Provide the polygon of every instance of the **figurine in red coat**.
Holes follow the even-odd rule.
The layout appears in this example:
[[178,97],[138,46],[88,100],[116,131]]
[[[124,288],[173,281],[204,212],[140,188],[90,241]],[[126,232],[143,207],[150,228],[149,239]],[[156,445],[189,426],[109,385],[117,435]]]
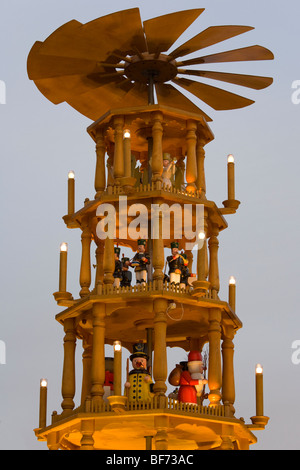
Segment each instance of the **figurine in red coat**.
[[203,388],[203,385],[207,383],[207,379],[204,379],[203,370],[203,365],[201,353],[197,351],[191,351],[188,357],[187,370],[183,370],[181,373],[179,383],[180,387],[178,393],[178,399],[180,402],[187,403],[197,404],[197,395],[200,396]]

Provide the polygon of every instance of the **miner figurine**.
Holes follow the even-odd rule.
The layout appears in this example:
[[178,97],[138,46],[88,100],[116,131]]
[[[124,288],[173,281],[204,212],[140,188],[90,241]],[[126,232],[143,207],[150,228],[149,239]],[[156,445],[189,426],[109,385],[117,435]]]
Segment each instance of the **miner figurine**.
[[142,239],[138,239],[138,250],[131,262],[130,265],[135,268],[136,280],[137,284],[145,284],[147,281],[147,268],[150,263],[150,258],[149,254],[145,251],[146,240]]
[[122,272],[121,287],[127,287],[131,286],[132,277],[132,273],[129,270],[130,265],[130,261],[128,257],[124,257],[124,254],[121,261],[122,263]]
[[166,190],[172,187],[172,179],[174,178],[175,170],[175,164],[169,153],[164,153],[163,156],[163,166],[162,181],[165,186]]
[[119,247],[115,247],[114,249],[115,259],[115,269],[113,275],[114,279],[114,283],[113,286],[119,288],[122,277],[122,263],[120,259],[119,260],[120,254],[120,249]]
[[146,345],[143,343],[138,343],[133,346],[133,352],[130,357],[130,359],[132,362],[133,369],[129,373],[125,384],[125,388],[127,391],[128,401],[134,401],[147,400],[153,397],[152,389],[153,383],[151,376],[148,372],[147,368],[147,364],[148,356],[146,349]]
[[[186,288],[189,284],[190,270],[189,272],[188,264],[187,265],[185,261],[184,264],[181,269],[180,282],[180,288]],[[185,253],[181,253],[180,257],[184,258],[184,260],[188,262],[187,257]]]
[[[167,261],[169,266],[169,274],[170,282],[171,284],[180,285],[181,281],[181,277],[184,273],[185,269],[187,269],[188,264],[188,260],[183,256],[179,253],[179,246],[178,242],[172,242],[171,245],[171,251],[172,255],[167,257]],[[183,286],[185,285],[184,283]]]

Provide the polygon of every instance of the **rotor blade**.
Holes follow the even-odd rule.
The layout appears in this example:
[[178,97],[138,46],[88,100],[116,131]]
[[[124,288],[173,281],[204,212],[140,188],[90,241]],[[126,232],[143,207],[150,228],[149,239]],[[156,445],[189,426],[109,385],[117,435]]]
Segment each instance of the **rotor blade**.
[[215,44],[244,33],[254,29],[253,27],[243,26],[216,26],[210,27],[200,33],[170,53],[173,58],[181,57],[188,54]]
[[221,89],[212,86],[182,78],[176,78],[172,81],[176,84],[182,87],[210,106],[216,110],[228,110],[240,108],[250,105],[255,102],[243,97]]
[[157,83],[155,85],[158,103],[160,105],[178,108],[193,113],[200,114],[204,117],[207,122],[213,120],[199,108],[191,101],[184,95],[170,84],[161,84]]
[[[139,11],[138,7],[131,9],[118,12],[102,17],[82,25],[75,20],[65,24],[57,30],[45,40],[41,49],[41,53],[70,57],[82,58],[92,60],[106,60],[114,53],[121,55],[133,55],[136,47],[141,52],[147,51],[147,47]],[[111,62],[118,60],[116,57]]]
[[234,84],[258,90],[263,89],[269,86],[273,83],[273,78],[269,77],[265,77],[248,75],[227,73],[218,72],[210,71],[205,71],[182,69],[178,69],[178,74],[199,76],[210,79],[217,80]]
[[43,43],[36,42],[29,53],[27,64],[28,75],[30,79],[34,80],[66,75],[80,75],[94,73],[98,70],[106,71],[107,69],[98,66],[96,61],[92,60],[87,60],[80,58],[73,58],[58,56],[40,54],[40,50]]
[[54,77],[35,80],[34,83],[43,95],[48,99],[55,104],[58,104],[68,100],[70,98],[84,94],[90,91],[101,87],[101,88],[110,83],[114,84],[125,81],[126,79],[117,75],[114,77],[101,78],[98,76],[96,80],[93,76],[89,79],[86,75],[72,75],[68,76]]
[[241,61],[269,60],[275,59],[273,53],[267,49],[261,46],[256,45],[234,50],[219,53],[188,60],[180,62],[177,62],[177,66],[210,63],[232,62]]
[[146,106],[148,103],[148,89],[147,85],[138,84],[134,84],[124,78],[124,83],[117,86],[114,84],[107,84],[102,87],[72,98],[67,100],[68,104],[82,114],[94,121],[98,119],[104,114],[113,109],[126,106]]
[[163,52],[168,50],[181,35],[200,15],[205,9],[194,9],[172,13],[148,20],[143,23],[148,47],[148,52],[150,53]]

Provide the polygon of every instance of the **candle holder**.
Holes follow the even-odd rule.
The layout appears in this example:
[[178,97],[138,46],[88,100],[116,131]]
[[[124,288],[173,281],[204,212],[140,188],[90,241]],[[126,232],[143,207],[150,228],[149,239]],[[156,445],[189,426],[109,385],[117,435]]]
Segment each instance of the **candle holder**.
[[267,424],[268,424],[269,418],[269,417],[264,416],[263,393],[263,368],[260,364],[256,364],[256,384],[255,382],[256,389],[256,416],[251,417],[252,425],[256,427],[258,429],[264,429]]
[[73,298],[71,293],[67,292],[66,285],[67,287],[67,260],[68,244],[64,242],[64,243],[61,244],[60,249],[60,254],[59,277],[59,289],[57,293],[56,291],[53,295],[55,299],[59,304],[63,305],[65,305],[60,302],[62,302],[74,299]]
[[235,195],[235,169],[234,156],[230,154],[227,158],[227,169],[228,191],[228,196],[227,200],[223,201],[223,205],[226,209],[226,213],[235,213],[238,208],[240,204],[240,201],[236,200]]
[[48,384],[46,379],[41,379],[40,382],[40,399],[39,420],[39,428],[41,428],[41,429],[46,427],[47,404],[47,388]]
[[71,170],[68,174],[68,215],[74,214],[75,210],[75,173],[72,171]]
[[124,413],[126,410],[126,406],[128,399],[126,396],[122,396],[112,395],[106,398],[108,400],[112,410],[113,411],[117,413]]
[[228,303],[234,313],[236,309],[236,280],[232,275],[229,280],[229,296]]

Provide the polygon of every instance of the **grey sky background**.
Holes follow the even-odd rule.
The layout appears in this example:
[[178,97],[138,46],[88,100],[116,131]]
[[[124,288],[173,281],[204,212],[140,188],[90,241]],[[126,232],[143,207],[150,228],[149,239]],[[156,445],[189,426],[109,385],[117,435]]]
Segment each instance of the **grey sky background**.
[[[67,208],[67,173],[74,169],[76,177],[76,208],[82,207],[85,197],[94,198],[95,148],[85,129],[92,122],[65,104],[56,106],[46,100],[27,76],[26,65],[28,53],[36,40],[42,41],[61,25],[72,19],[84,22],[127,8],[139,7],[144,20],[179,10],[203,7],[205,11],[181,37],[179,44],[210,26],[224,24],[254,25],[255,30],[204,50],[207,54],[258,44],[272,49],[276,61],[221,64],[208,68],[213,70],[274,76],[274,84],[265,90],[258,91],[217,83],[213,84],[253,99],[257,102],[248,108],[218,113],[195,99],[195,103],[214,119],[210,126],[216,139],[206,147],[207,197],[221,206],[227,195],[226,155],[234,153],[236,164],[236,196],[242,203],[236,215],[226,217],[230,227],[220,234],[219,262],[222,299],[227,300],[229,275],[237,278],[237,313],[244,325],[235,338],[236,417],[243,416],[247,424],[255,413],[255,365],[259,362],[264,366],[265,414],[271,418],[265,432],[255,432],[259,442],[251,449],[300,449],[298,424],[300,417],[300,366],[292,363],[292,343],[300,338],[299,299],[299,143],[300,106],[292,103],[292,82],[300,79],[299,60],[299,25],[300,5],[298,1],[258,0],[243,2],[238,0],[168,1],[119,1],[105,2],[93,0],[2,0],[0,20],[0,78],[7,87],[6,104],[0,105],[1,164],[1,296],[0,339],[6,343],[6,365],[0,365],[0,448],[9,450],[26,449],[47,449],[46,444],[37,442],[33,430],[38,424],[39,396],[39,379],[48,378],[48,424],[53,409],[60,413],[64,331],[54,318],[59,311],[52,295],[58,288],[59,245],[63,240],[69,244],[68,269],[68,290],[77,298],[79,291],[79,273],[81,248],[79,231],[67,230],[62,220]],[[76,355],[78,372],[76,406],[80,398],[81,362],[81,346],[78,342]],[[169,369],[187,356],[183,350],[169,351]]]

